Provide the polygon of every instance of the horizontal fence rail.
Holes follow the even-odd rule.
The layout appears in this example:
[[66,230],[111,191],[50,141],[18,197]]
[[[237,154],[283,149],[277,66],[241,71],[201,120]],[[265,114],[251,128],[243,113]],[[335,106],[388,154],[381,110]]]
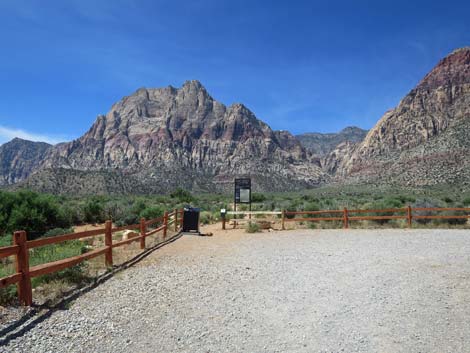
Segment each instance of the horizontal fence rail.
[[[12,256],[16,256],[16,273],[2,278],[0,278],[0,288],[8,286],[13,284],[17,284],[18,297],[22,305],[32,305],[32,293],[31,278],[56,272],[77,265],[84,261],[103,255],[105,255],[105,264],[108,268],[113,266],[113,254],[112,249],[138,241],[140,242],[140,248],[145,250],[145,238],[163,231],[163,238],[167,237],[167,232],[170,225],[173,226],[172,229],[177,232],[182,226],[183,220],[183,210],[175,210],[169,212],[165,212],[163,216],[149,220],[141,219],[139,224],[137,224],[113,228],[112,221],[106,221],[104,228],[32,240],[28,241],[26,231],[18,231],[13,234],[13,245],[4,247],[0,247],[0,259]],[[104,247],[92,250],[83,254],[56,261],[43,264],[31,267],[29,265],[29,250],[35,248],[59,243],[72,240],[83,239],[99,236],[104,237]],[[113,241],[112,234],[120,231],[131,230],[135,231],[135,235],[128,239],[117,241]],[[158,225],[155,229],[148,230],[148,226]]]
[[[470,219],[470,208],[463,208],[459,207],[449,208],[432,208],[414,207],[409,206],[401,208],[375,209],[358,209],[328,210],[306,211],[290,211],[286,210],[280,211],[232,211],[226,212],[227,216],[235,216],[232,220],[235,228],[236,225],[251,222],[261,221],[265,220],[256,218],[252,221],[251,216],[266,215],[281,216],[281,225],[284,230],[286,222],[308,222],[335,221],[343,223],[343,228],[348,229],[350,221],[364,221],[371,220],[375,221],[398,220],[402,219],[407,221],[407,226],[411,228],[413,220],[418,220],[423,219],[427,220],[438,219]],[[465,214],[446,215],[438,214],[429,214],[423,215],[422,212],[432,213],[447,212],[460,212]],[[225,223],[230,219],[222,217],[222,229],[225,229]],[[236,216],[248,216],[250,219],[244,219],[236,218]]]

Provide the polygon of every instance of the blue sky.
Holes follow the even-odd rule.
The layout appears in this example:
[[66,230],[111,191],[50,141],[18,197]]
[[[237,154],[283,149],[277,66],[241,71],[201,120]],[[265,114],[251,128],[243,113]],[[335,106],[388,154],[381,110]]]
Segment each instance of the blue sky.
[[53,142],[77,138],[89,128],[99,114],[105,114],[112,104],[140,87],[180,86],[186,80],[199,79],[214,98],[226,104],[241,102],[275,129],[284,129],[296,133],[312,131],[329,132],[351,125],[371,128],[385,111],[393,107],[440,59],[456,48],[470,45],[470,2],[414,1],[240,1],[194,0],[190,1],[72,0],[0,0],[0,144],[15,136]]

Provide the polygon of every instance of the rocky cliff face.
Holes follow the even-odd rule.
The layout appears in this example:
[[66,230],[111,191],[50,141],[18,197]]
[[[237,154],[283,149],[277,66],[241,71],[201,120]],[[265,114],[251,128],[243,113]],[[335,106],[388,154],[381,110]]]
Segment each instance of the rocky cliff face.
[[[469,124],[470,116],[470,48],[463,48],[455,51],[441,61],[437,65],[399,104],[396,108],[386,113],[368,134],[363,142],[342,152],[342,157],[329,172],[336,172],[339,180],[351,182],[379,180],[410,185],[429,185],[439,183],[452,183],[454,179],[449,162],[461,160],[457,156],[469,150],[470,140],[461,139],[461,130]],[[410,168],[416,171],[406,180],[402,180]]]
[[337,133],[306,133],[295,136],[307,150],[321,158],[325,157],[343,143],[353,144],[362,142],[368,131],[357,127],[347,127]]
[[[48,151],[41,166],[41,173],[68,175],[75,175],[79,172],[111,172],[133,180],[134,188],[143,192],[161,192],[181,185],[191,189],[213,190],[232,183],[235,176],[251,175],[261,189],[291,189],[317,185],[327,179],[326,175],[296,139],[289,132],[274,132],[242,104],[237,104],[227,107],[213,99],[198,81],[188,81],[180,88],[142,89],[116,103],[105,116],[100,116],[85,135],[75,141],[58,145]],[[125,191],[119,186],[127,183],[117,183],[116,192]],[[41,174],[34,174],[31,179],[41,180]],[[29,180],[29,185],[38,183],[33,180]]]
[[24,179],[38,168],[46,153],[51,147],[49,144],[40,142],[33,142],[16,138],[11,141],[0,146],[0,186],[16,183]]

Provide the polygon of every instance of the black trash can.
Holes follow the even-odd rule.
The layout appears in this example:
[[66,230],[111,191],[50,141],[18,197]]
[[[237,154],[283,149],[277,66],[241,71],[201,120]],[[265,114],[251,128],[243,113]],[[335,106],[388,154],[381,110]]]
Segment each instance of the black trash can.
[[183,219],[183,232],[186,232],[199,233],[199,220],[200,208],[186,207],[184,208]]

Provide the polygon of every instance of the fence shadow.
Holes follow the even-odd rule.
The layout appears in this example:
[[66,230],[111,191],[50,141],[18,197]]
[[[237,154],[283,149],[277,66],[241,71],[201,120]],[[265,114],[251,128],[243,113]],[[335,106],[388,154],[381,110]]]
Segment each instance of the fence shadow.
[[81,296],[89,292],[98,286],[106,282],[116,274],[140,262],[156,250],[181,238],[183,234],[180,232],[172,237],[149,248],[127,261],[117,266],[115,266],[109,271],[95,278],[92,282],[65,293],[63,298],[58,302],[54,304],[47,302],[41,305],[36,305],[26,314],[22,317],[1,330],[0,331],[0,346],[7,345],[10,341],[20,337],[51,316],[55,312],[61,310],[68,310],[70,304]]

